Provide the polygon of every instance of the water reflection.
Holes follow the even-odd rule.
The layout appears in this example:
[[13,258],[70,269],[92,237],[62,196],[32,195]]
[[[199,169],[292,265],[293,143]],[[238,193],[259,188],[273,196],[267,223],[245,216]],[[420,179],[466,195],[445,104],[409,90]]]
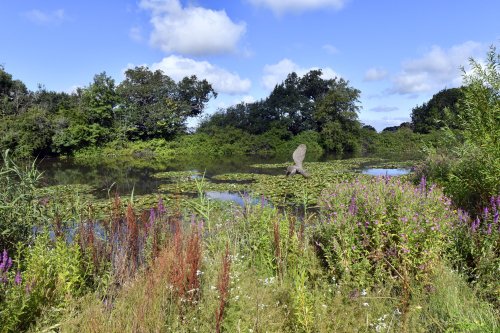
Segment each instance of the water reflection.
[[247,205],[255,205],[268,206],[272,206],[268,200],[263,197],[258,198],[256,197],[251,197],[247,194],[234,193],[230,192],[208,191],[205,193],[208,198],[218,200],[226,201],[230,201],[235,203],[244,208]]
[[203,173],[205,178],[210,179],[216,175],[228,173],[280,174],[284,171],[280,169],[267,169],[250,167],[252,164],[263,163],[276,163],[277,160],[240,157],[231,159],[196,161],[198,160],[173,161],[158,163],[151,162],[147,163],[139,161],[106,161],[87,163],[77,162],[72,159],[55,159],[47,158],[40,161],[37,166],[39,170],[43,172],[42,186],[58,185],[87,184],[95,188],[94,195],[99,198],[106,198],[110,190],[123,194],[134,193],[138,195],[156,193],[161,184],[168,183],[169,179],[161,179],[153,177],[156,173],[160,172],[194,170],[198,172],[193,173],[192,179],[199,178]]
[[401,169],[387,168],[368,168],[361,171],[363,172],[361,173],[374,176],[400,176],[408,174],[412,170],[408,169],[404,169],[400,168]]

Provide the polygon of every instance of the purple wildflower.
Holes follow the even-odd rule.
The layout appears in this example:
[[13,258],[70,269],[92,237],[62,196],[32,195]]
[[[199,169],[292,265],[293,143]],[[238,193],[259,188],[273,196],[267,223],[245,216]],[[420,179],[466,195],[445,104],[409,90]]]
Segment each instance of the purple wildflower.
[[154,208],[151,208],[150,210],[149,221],[148,228],[149,228],[153,227],[156,217],[155,211]]
[[493,223],[495,224],[498,223],[499,219],[499,213],[497,210],[494,215]]
[[489,212],[488,207],[484,207],[483,214],[484,219],[487,219],[489,215]]
[[158,210],[160,214],[164,214],[166,211],[166,210],[163,203],[163,200],[160,196],[158,203]]
[[488,224],[488,227],[486,233],[489,235],[491,235],[492,229],[492,224],[490,224],[492,223]]
[[426,180],[425,176],[422,176],[421,179],[420,183],[420,187],[421,193],[424,193],[426,190]]
[[476,219],[472,222],[471,226],[471,230],[474,234],[479,226],[480,222],[480,221],[478,217],[476,217]]
[[358,208],[357,210],[356,199],[356,193],[353,193],[350,204],[349,209],[349,213],[352,215],[356,215]]
[[7,262],[8,258],[8,254],[6,249],[4,249],[2,257],[2,260],[1,261],[5,263]]
[[16,274],[14,281],[16,285],[20,285],[22,281],[21,273],[18,271]]

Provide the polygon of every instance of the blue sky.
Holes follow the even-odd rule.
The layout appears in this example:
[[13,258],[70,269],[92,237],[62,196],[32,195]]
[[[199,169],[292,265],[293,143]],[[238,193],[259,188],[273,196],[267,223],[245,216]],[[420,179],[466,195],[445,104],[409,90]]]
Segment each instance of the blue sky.
[[248,0],[210,1],[150,0],[124,1],[0,0],[0,63],[8,72],[35,91],[40,83],[50,90],[70,92],[79,86],[88,86],[94,75],[105,71],[119,83],[123,78],[123,71],[131,66],[146,65],[153,69],[160,69],[176,80],[194,74],[211,82],[219,94],[218,98],[210,102],[207,113],[243,101],[251,102],[268,96],[273,87],[293,71],[301,75],[314,68],[322,68],[325,78],[341,76],[362,92],[360,102],[360,120],[380,130],[409,120],[412,108],[425,102],[435,93],[442,89],[461,85],[460,66],[467,65],[469,57],[482,59],[490,45],[498,45],[500,40],[500,0],[421,0],[417,1],[373,0]]

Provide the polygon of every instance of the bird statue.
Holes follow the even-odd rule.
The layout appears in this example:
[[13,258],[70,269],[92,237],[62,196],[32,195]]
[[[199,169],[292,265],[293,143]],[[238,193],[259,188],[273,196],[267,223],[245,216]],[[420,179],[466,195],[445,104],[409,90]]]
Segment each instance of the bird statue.
[[295,163],[294,165],[287,167],[286,174],[286,176],[292,176],[296,174],[297,173],[307,178],[309,175],[303,168],[302,164],[305,157],[306,152],[306,148],[307,149],[305,144],[300,144],[293,153],[292,157]]

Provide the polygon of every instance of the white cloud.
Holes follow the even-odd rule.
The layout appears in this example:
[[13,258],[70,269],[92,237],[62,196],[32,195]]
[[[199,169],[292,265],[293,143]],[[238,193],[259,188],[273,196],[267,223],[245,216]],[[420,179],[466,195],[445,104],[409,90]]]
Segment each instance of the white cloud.
[[64,9],[59,9],[52,11],[43,11],[36,9],[32,10],[24,13],[23,15],[29,20],[37,24],[43,25],[47,25],[52,24],[57,25],[68,19],[65,13]]
[[191,6],[183,8],[179,0],[142,0],[139,5],[145,9],[151,10],[152,14],[151,21],[153,28],[150,38],[152,45],[159,48],[168,53],[173,52],[184,54],[195,55],[214,54],[225,53],[234,51],[239,40],[246,33],[246,24],[243,22],[235,23],[229,18],[224,10],[217,11],[200,7]]
[[388,76],[388,72],[385,69],[381,68],[370,68],[365,72],[364,81],[379,81],[384,79]]
[[[262,79],[262,83],[264,87],[268,90],[272,90],[275,86],[275,85],[280,83],[286,79],[287,75],[293,72],[297,73],[297,75],[302,76],[312,70],[317,69],[317,67],[307,68],[303,68],[296,64],[289,59],[285,58],[275,64],[271,65],[266,65],[263,70],[264,74]],[[322,69],[322,79],[331,79],[337,77],[341,77],[332,69],[328,67]]]
[[216,66],[206,61],[198,61],[180,56],[171,55],[162,59],[159,63],[152,64],[151,69],[155,70],[160,69],[167,75],[173,79],[178,81],[187,76],[195,75],[200,79],[205,79],[210,83],[218,93],[237,94],[247,93],[251,87],[251,81],[248,79],[243,79],[237,74]]
[[280,15],[286,12],[301,12],[311,10],[315,10],[327,8],[332,8],[338,10],[342,8],[346,4],[348,0],[249,0],[253,5],[260,6],[270,8],[275,14]]
[[467,67],[469,57],[475,58],[482,54],[486,46],[480,43],[470,41],[452,47],[448,49],[444,49],[438,46],[433,46],[430,51],[419,58],[410,60],[403,62],[401,72],[393,78],[393,86],[390,90],[391,93],[404,94],[411,94],[427,92],[448,87],[460,85],[461,81],[461,74],[460,67],[463,66]]
[[335,54],[339,53],[339,51],[335,46],[328,44],[326,44],[322,47],[327,53],[331,54]]
[[398,107],[394,107],[382,105],[381,106],[377,106],[370,109],[370,111],[374,112],[381,113],[391,112],[399,110],[399,108]]
[[236,104],[240,102],[249,104],[252,103],[256,102],[256,98],[254,96],[250,95],[245,95],[238,101],[236,101]]

